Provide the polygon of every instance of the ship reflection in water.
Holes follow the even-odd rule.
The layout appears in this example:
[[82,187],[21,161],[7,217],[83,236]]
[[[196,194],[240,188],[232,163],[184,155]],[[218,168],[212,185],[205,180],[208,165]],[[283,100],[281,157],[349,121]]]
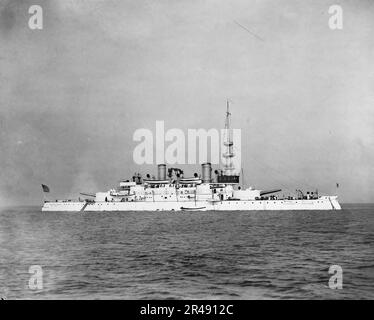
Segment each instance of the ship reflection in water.
[[[357,299],[374,297],[373,251],[374,243],[374,205],[343,206],[343,210],[330,212],[327,216],[323,211],[283,212],[270,211],[234,212],[160,212],[156,214],[148,212],[60,214],[56,213],[44,214],[40,212],[40,207],[4,209],[0,211],[0,232],[1,238],[0,261],[7,264],[0,274],[0,284],[8,299],[26,298],[41,299],[94,299],[98,298],[159,299],[175,298],[188,299],[243,299],[344,298]],[[31,276],[28,272],[31,265],[40,265],[43,269],[43,289],[35,292],[26,287]],[[331,265],[340,265],[343,270],[343,290],[330,290],[328,284],[330,275],[328,271]]]

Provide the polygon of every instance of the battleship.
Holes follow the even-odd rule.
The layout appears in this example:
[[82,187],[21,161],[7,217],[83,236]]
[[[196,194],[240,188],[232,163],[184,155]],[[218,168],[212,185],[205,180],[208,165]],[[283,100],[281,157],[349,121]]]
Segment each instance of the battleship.
[[[201,174],[194,173],[191,177],[184,177],[184,171],[179,168],[167,168],[166,164],[157,164],[157,177],[151,177],[148,173],[144,178],[139,172],[130,179],[120,181],[118,186],[105,192],[98,192],[94,194],[80,193],[87,198],[75,200],[45,200],[42,208],[42,212],[64,212],[133,211],[240,211],[263,210],[342,210],[337,196],[321,195],[316,191],[303,192],[298,189],[296,195],[280,196],[281,189],[260,190],[250,187],[244,188],[241,182],[240,172],[236,171],[233,162],[235,155],[233,149],[234,145],[230,128],[231,116],[228,101],[225,122],[225,138],[223,143],[225,150],[222,156],[224,160],[223,168],[214,170],[214,177],[212,163],[206,162],[201,164]],[[42,185],[43,192],[49,192],[49,186]]]

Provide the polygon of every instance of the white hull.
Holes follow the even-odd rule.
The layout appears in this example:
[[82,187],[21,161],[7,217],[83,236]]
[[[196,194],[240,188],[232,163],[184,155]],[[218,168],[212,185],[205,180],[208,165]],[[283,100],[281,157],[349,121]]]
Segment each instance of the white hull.
[[150,201],[128,202],[47,202],[42,207],[42,212],[86,212],[119,211],[241,211],[264,210],[341,210],[341,207],[337,200],[337,196],[325,196],[318,199],[308,200],[243,200],[211,201],[159,201],[154,202]]

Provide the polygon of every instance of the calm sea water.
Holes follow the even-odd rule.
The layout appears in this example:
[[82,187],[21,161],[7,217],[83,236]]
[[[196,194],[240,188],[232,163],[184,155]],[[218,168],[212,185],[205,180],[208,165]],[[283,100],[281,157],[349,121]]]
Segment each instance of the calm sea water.
[[[354,299],[374,298],[374,205],[345,205],[342,212],[229,212],[149,213],[145,212],[68,214],[54,213],[42,214],[39,207],[23,207],[0,209],[0,296],[9,299],[198,299]],[[343,290],[331,290],[328,286],[329,275],[328,270],[331,265],[340,265],[343,270]],[[43,289],[35,291],[28,289],[30,265],[41,265],[43,272]]]

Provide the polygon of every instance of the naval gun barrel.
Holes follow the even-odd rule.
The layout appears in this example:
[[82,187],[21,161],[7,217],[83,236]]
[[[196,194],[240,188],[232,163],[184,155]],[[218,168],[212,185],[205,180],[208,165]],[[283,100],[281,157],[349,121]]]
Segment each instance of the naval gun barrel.
[[261,196],[274,193],[282,191],[281,189],[274,189],[270,190],[266,190],[260,191],[260,196]]
[[96,195],[92,194],[84,193],[80,193],[80,195],[92,197],[96,197]]

